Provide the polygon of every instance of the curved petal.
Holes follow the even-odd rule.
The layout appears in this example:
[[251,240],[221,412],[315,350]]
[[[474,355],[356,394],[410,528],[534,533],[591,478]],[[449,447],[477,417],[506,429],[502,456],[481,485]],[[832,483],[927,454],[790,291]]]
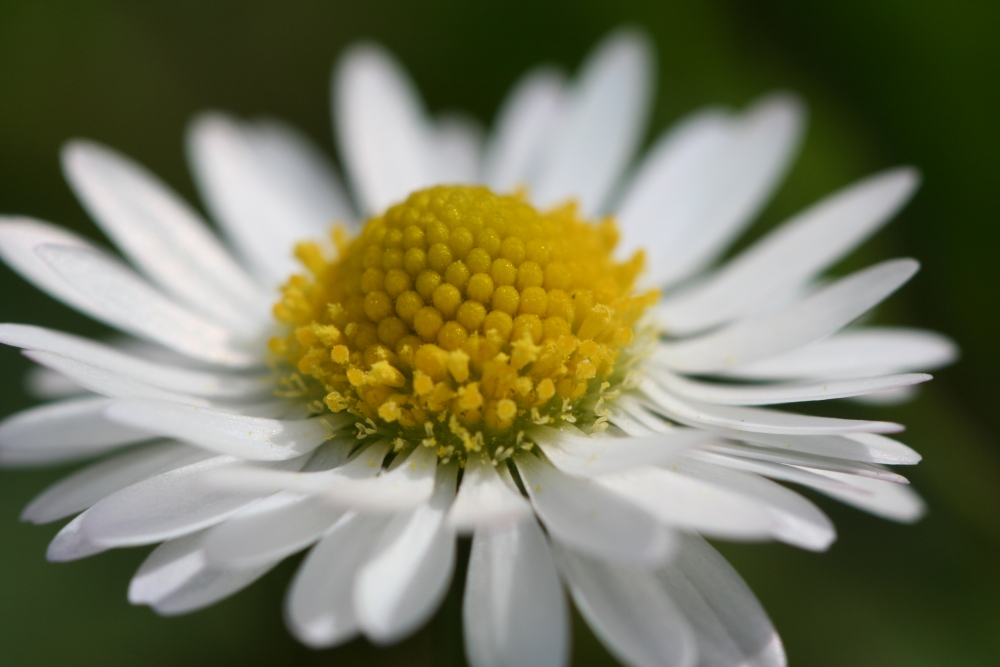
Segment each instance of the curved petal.
[[110,547],[97,544],[89,540],[82,530],[82,525],[88,512],[84,512],[65,525],[53,539],[49,545],[46,554],[47,560],[51,562],[68,562],[80,559],[106,551]]
[[684,335],[729,321],[757,310],[769,300],[809,281],[871,235],[893,216],[913,194],[920,180],[914,169],[902,168],[869,177],[825,198],[785,223],[726,264],[714,274],[692,286],[668,297],[658,308],[658,318],[675,334]]
[[654,284],[671,284],[710,263],[755,216],[779,184],[798,146],[804,123],[804,111],[799,101],[790,95],[777,94],[759,100],[741,116],[729,119],[713,110],[694,117],[675,134],[667,136],[648,162],[641,167],[632,189],[624,198],[619,217],[627,236],[657,228],[655,246],[650,248],[648,281]]
[[466,656],[473,667],[564,667],[569,661],[570,630],[568,610],[547,540],[534,519],[526,519],[498,527],[476,529],[473,540],[463,600],[463,632]]
[[114,347],[85,338],[58,331],[30,325],[12,324],[0,324],[0,343],[30,350],[37,350],[62,356],[149,385],[173,392],[216,398],[242,398],[268,395],[273,393],[273,380],[267,376],[257,375],[251,376],[240,374],[181,368],[173,364],[158,363],[120,351]]
[[867,491],[867,495],[858,494],[830,488],[821,489],[817,487],[819,491],[836,499],[883,518],[904,523],[912,523],[922,518],[926,511],[926,504],[911,487],[881,480],[858,477],[838,472],[823,470],[814,470],[817,474],[855,486]]
[[581,477],[591,477],[643,464],[662,464],[674,459],[685,450],[710,440],[716,436],[699,429],[676,429],[672,432],[640,437],[600,437],[576,436],[545,427],[532,430],[531,435],[553,465],[568,474]]
[[548,207],[570,200],[578,201],[585,216],[592,217],[603,212],[603,207],[621,175],[629,163],[645,131],[653,84],[654,53],[645,34],[630,30],[620,30],[602,41],[588,57],[566,99],[566,106],[541,164],[533,199],[539,206]]
[[209,457],[209,453],[179,443],[167,442],[143,447],[88,466],[62,479],[39,495],[22,511],[21,519],[38,524],[48,523],[85,510],[105,497],[131,485],[167,471],[194,463]]
[[335,70],[332,89],[335,130],[343,162],[361,209],[367,215],[379,214],[392,204],[403,199],[414,191],[433,184],[436,170],[432,127],[415,86],[400,65],[380,46],[365,43],[353,46],[341,57]]
[[304,240],[324,238],[333,223],[354,218],[335,173],[324,156],[301,134],[285,124],[273,121],[240,122],[219,112],[198,116],[191,124],[188,134],[189,159],[203,198],[235,246],[269,288],[279,284],[300,268],[293,255],[294,244]]
[[170,295],[206,316],[238,329],[258,328],[267,321],[268,312],[260,307],[266,300],[265,295],[229,254],[196,213],[177,195],[162,182],[138,164],[110,149],[93,142],[77,140],[67,143],[62,150],[63,171],[74,191],[95,220],[135,266]]
[[659,580],[676,606],[692,626],[697,638],[700,664],[722,667],[784,667],[787,663],[782,643],[768,616],[747,585],[718,552],[697,535],[683,535],[677,556],[657,573]]
[[42,244],[32,248],[51,268],[55,274],[82,295],[82,302],[70,304],[92,317],[118,329],[160,344],[197,359],[226,366],[249,367],[262,365],[262,356],[251,351],[252,343],[229,330],[205,319],[176,304],[121,263],[102,252],[92,249],[63,245]]
[[435,492],[429,503],[409,513],[396,516],[386,530],[368,562],[359,570],[353,589],[355,612],[360,628],[369,639],[379,644],[394,643],[416,630],[431,616],[447,592],[454,568],[455,552],[455,534],[444,521],[447,510],[455,494],[457,464],[438,467]]
[[436,180],[441,183],[477,183],[481,181],[481,169],[485,138],[484,129],[476,119],[466,114],[458,112],[449,112],[440,115],[435,123],[436,171]]
[[890,433],[902,431],[903,427],[896,423],[818,417],[759,408],[715,405],[681,400],[644,379],[640,388],[667,417],[677,422],[723,432],[737,431],[786,435],[829,435],[870,432],[875,433]]
[[703,374],[719,372],[774,356],[815,341],[844,327],[882,301],[908,281],[920,266],[915,260],[904,259],[887,261],[851,274],[789,306],[773,313],[767,313],[747,318],[716,332],[688,340],[661,344],[650,359],[680,372]]
[[540,156],[544,154],[545,146],[565,101],[566,76],[559,70],[549,67],[540,67],[530,71],[516,82],[502,104],[495,120],[493,132],[485,151],[483,170],[483,181],[496,192],[510,192],[521,186],[532,186]]
[[626,562],[659,563],[668,557],[673,547],[673,535],[644,510],[632,503],[613,494],[592,481],[565,475],[550,464],[532,454],[515,456],[517,467],[536,512],[552,537],[575,548],[601,558]]
[[467,533],[479,528],[498,528],[529,517],[532,513],[531,507],[516,488],[505,467],[494,467],[485,456],[470,454],[467,460],[459,490],[446,518],[449,525],[458,532]]
[[386,525],[387,518],[379,516],[366,516],[350,513],[342,518],[310,552],[296,574],[288,593],[285,609],[286,624],[293,635],[306,645],[315,648],[327,648],[346,642],[358,633],[358,625],[352,604],[352,590],[356,573],[369,557]]
[[916,371],[927,371],[950,364],[958,358],[958,349],[954,342],[939,333],[916,329],[889,327],[866,327],[861,329],[845,331],[783,354],[723,371],[728,376],[749,379],[790,379],[809,378],[826,379]]
[[612,654],[626,664],[638,667],[694,667],[698,659],[694,632],[672,602],[653,572],[635,566],[605,562],[557,546],[555,550],[556,562],[567,581],[575,604],[594,632]]
[[130,444],[154,438],[153,433],[112,422],[104,417],[104,410],[113,402],[108,398],[86,396],[43,405],[18,412],[5,418],[0,424],[0,463],[7,465],[42,465],[89,457]]
[[[114,547],[147,544],[183,536],[203,529],[221,522],[265,494],[248,492],[232,492],[215,489],[206,482],[206,477],[219,468],[240,465],[240,461],[232,457],[220,456],[166,472],[128,487],[101,500],[85,513],[82,529],[87,539],[95,544]],[[297,460],[278,464],[289,470],[299,468],[304,462]]]
[[253,460],[287,460],[311,452],[328,438],[337,426],[342,425],[343,419],[333,415],[323,417],[297,420],[282,420],[248,416],[201,407],[160,401],[135,399],[114,401],[106,410],[105,415],[116,422],[181,440],[209,450]]

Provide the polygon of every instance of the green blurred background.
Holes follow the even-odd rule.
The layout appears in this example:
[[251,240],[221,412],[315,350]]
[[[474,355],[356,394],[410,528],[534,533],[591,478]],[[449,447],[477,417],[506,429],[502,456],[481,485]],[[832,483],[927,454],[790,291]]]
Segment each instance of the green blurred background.
[[[507,88],[525,68],[544,59],[573,69],[598,38],[622,22],[643,26],[654,39],[661,59],[652,137],[694,107],[717,102],[740,105],[773,88],[800,92],[811,109],[809,136],[792,175],[749,236],[753,237],[825,193],[883,167],[912,162],[926,175],[922,191],[893,224],[838,268],[843,271],[889,256],[911,255],[924,262],[920,275],[879,313],[878,320],[932,327],[955,337],[964,354],[909,406],[880,409],[839,406],[830,410],[904,421],[910,429],[903,439],[926,457],[920,466],[904,471],[929,501],[929,516],[916,526],[897,526],[818,498],[839,527],[839,539],[827,554],[805,553],[783,545],[720,545],[764,602],[784,639],[793,665],[1000,665],[1000,450],[993,432],[1000,395],[1000,310],[998,159],[1000,152],[1000,3],[975,1],[825,0],[546,2],[367,1],[335,2],[47,2],[4,0],[0,12],[0,211],[49,219],[96,238],[97,233],[60,178],[56,151],[67,137],[86,136],[115,146],[149,166],[191,199],[195,198],[180,144],[185,122],[197,111],[214,106],[244,115],[270,114],[292,121],[332,151],[327,107],[329,66],[347,43],[364,36],[382,41],[406,63],[434,110],[461,106],[488,122]],[[458,625],[460,581],[431,625],[398,647],[376,650],[361,640],[334,651],[314,652],[297,645],[284,630],[280,614],[282,596],[295,562],[286,563],[248,590],[204,612],[165,620],[125,601],[127,581],[147,549],[120,550],[72,564],[47,564],[43,552],[57,528],[18,524],[19,509],[65,470],[0,472],[0,665],[196,665],[463,665]],[[0,321],[32,322],[100,336],[104,329],[43,296],[1,267]],[[1,349],[3,416],[31,404],[21,385],[27,363],[13,350]],[[575,628],[574,665],[614,665],[580,621]]]

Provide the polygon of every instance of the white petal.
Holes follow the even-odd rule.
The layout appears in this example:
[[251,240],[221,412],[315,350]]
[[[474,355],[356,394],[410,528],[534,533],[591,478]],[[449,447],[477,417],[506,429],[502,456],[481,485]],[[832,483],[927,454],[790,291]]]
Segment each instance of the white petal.
[[64,375],[87,390],[112,398],[144,399],[182,403],[199,406],[206,406],[210,404],[208,400],[176,393],[154,387],[138,380],[120,376],[112,372],[63,356],[43,351],[29,350],[23,353],[27,358]]
[[467,460],[461,484],[457,496],[448,513],[447,520],[454,530],[467,534],[478,528],[499,528],[529,517],[532,513],[530,505],[517,490],[509,476],[504,463],[495,468],[486,457],[471,454]]
[[88,457],[129,444],[153,438],[152,433],[112,422],[104,417],[103,412],[112,403],[109,399],[87,396],[42,405],[13,414],[0,422],[0,463],[7,465],[39,465]]
[[742,115],[729,119],[713,109],[695,116],[674,134],[667,135],[640,171],[620,210],[620,218],[627,237],[645,233],[645,229],[666,228],[656,231],[655,246],[649,247],[650,282],[657,284],[673,283],[710,263],[755,216],[779,184],[797,149],[804,124],[804,111],[798,100],[788,95],[772,95],[758,101]]
[[616,496],[592,481],[564,475],[550,464],[531,454],[516,456],[515,461],[536,512],[552,537],[575,548],[601,558],[625,562],[658,563],[668,557],[673,545],[673,535],[656,521],[650,514],[628,501]]
[[839,435],[787,435],[749,432],[732,429],[719,429],[717,433],[731,439],[762,445],[784,451],[803,452],[809,454],[849,460],[895,465],[914,465],[922,459],[919,454],[905,445],[884,436],[872,433],[854,433]]
[[32,397],[44,400],[64,399],[86,393],[84,389],[61,374],[43,367],[33,366],[27,370],[24,376],[24,383],[25,391]]
[[150,361],[121,351],[109,345],[63,332],[29,325],[13,324],[0,324],[0,343],[32,350],[38,350],[63,356],[145,384],[174,392],[217,398],[238,398],[271,395],[273,391],[273,381],[267,376],[205,371],[185,368]]
[[184,441],[209,450],[253,460],[279,460],[290,459],[310,452],[323,443],[346,420],[335,415],[299,420],[282,420],[248,416],[190,405],[146,400],[120,400],[112,403],[105,411],[108,418],[120,423]]
[[841,332],[784,354],[726,370],[726,375],[750,379],[840,378],[903,372],[932,370],[953,363],[958,357],[958,347],[948,338],[938,333],[916,329],[888,327],[872,327]]
[[914,170],[903,168],[872,176],[831,195],[793,218],[726,264],[714,274],[690,288],[669,296],[658,308],[658,319],[672,334],[683,335],[729,321],[757,310],[770,299],[809,281],[863,241],[892,217],[913,194],[920,179]]
[[[207,560],[215,567],[243,569],[262,566],[279,560],[307,547],[319,539],[343,515],[343,511],[331,507],[318,498],[276,494],[276,496],[259,501],[221,524],[207,531],[204,547]],[[281,499],[279,506],[261,509],[256,506],[274,499]]]
[[355,613],[361,629],[369,640],[379,644],[394,643],[418,629],[433,613],[447,592],[454,568],[455,550],[455,534],[443,519],[455,494],[457,463],[438,467],[435,493],[429,503],[411,512],[397,516],[387,528],[368,563],[361,568],[355,581],[354,590]]
[[347,641],[359,631],[352,604],[352,590],[356,573],[363,563],[368,559],[388,520],[379,516],[365,516],[349,513],[336,524],[329,534],[312,549],[299,569],[290,587],[285,609],[286,624],[298,640],[313,648],[327,648]]
[[278,491],[284,490],[321,496],[327,502],[340,508],[379,512],[407,510],[429,500],[433,493],[437,457],[433,448],[417,447],[405,461],[372,479],[354,474],[348,466],[326,472],[291,474],[259,469],[243,469],[236,471],[221,471],[215,478],[215,482],[228,488],[243,488]]
[[411,192],[432,185],[435,177],[435,156],[432,142],[433,130],[415,86],[400,65],[382,48],[373,44],[361,44],[351,48],[342,56],[336,68],[333,83],[333,104],[336,134],[347,173],[361,207],[366,214],[379,214],[392,204],[405,199]]
[[167,442],[149,445],[85,467],[51,486],[33,500],[22,512],[21,519],[38,524],[51,522],[84,510],[107,496],[133,484],[158,474],[205,459],[210,454],[183,444]]
[[189,158],[204,200],[235,246],[269,288],[283,281],[300,268],[293,255],[294,243],[324,237],[334,222],[354,219],[334,171],[320,152],[303,136],[288,126],[272,121],[244,123],[219,113],[198,116],[189,128],[188,137]]
[[[773,464],[781,464],[781,467],[796,466],[812,469],[827,470],[905,484],[909,483],[906,478],[893,471],[869,463],[815,455],[784,449],[775,449],[725,440],[720,440],[707,445],[697,451],[688,452],[687,455],[698,458],[705,454],[716,454],[726,458],[737,457],[744,460],[751,459],[755,462],[769,462]],[[712,459],[720,458],[713,455]]]
[[558,70],[547,66],[529,71],[515,84],[498,111],[493,133],[485,152],[483,172],[484,182],[496,192],[509,192],[520,186],[531,184],[539,161],[565,100],[566,77]]
[[859,487],[869,492],[869,496],[833,489],[817,489],[825,494],[883,518],[905,523],[912,523],[922,518],[926,511],[926,505],[917,493],[909,486],[878,480],[852,476],[837,472],[822,470],[814,470],[816,474]]
[[818,417],[758,408],[714,405],[680,400],[647,380],[643,380],[641,389],[665,416],[680,423],[716,430],[723,429],[756,433],[766,433],[786,435],[829,435],[865,432],[880,433],[891,433],[903,430],[902,426],[895,423]]
[[607,38],[588,56],[572,89],[567,96],[565,109],[541,166],[533,200],[545,208],[572,199],[579,201],[583,215],[593,216],[599,213],[619,178],[631,159],[644,134],[653,84],[654,57],[651,46],[643,34],[632,31],[620,31]]
[[477,529],[473,539],[463,601],[463,634],[468,662],[474,667],[565,667],[569,660],[570,627],[566,603],[547,541],[535,520],[527,519],[498,527]]
[[90,214],[133,264],[151,280],[175,298],[205,315],[236,328],[256,327],[266,322],[267,312],[260,306],[267,298],[208,229],[203,220],[177,195],[158,179],[135,162],[101,145],[87,141],[73,141],[64,146],[62,153],[63,169],[68,181]]
[[[84,516],[83,531],[89,541],[103,546],[127,546],[147,544],[186,535],[221,522],[264,494],[249,492],[233,492],[214,489],[206,483],[206,478],[211,472],[223,467],[239,465],[239,459],[222,456],[199,462],[158,475],[128,487],[104,499],[89,509]],[[302,460],[268,465],[282,465],[287,469],[301,466]]]
[[477,183],[481,181],[481,168],[484,139],[484,130],[477,120],[463,113],[452,112],[440,115],[436,123],[435,143],[436,151],[436,180],[441,183]]
[[740,385],[703,382],[692,380],[664,371],[653,370],[648,373],[665,389],[686,399],[721,405],[766,405],[825,400],[870,394],[914,385],[933,379],[928,374],[904,374],[786,385]]
[[761,540],[770,538],[776,519],[763,504],[722,486],[712,485],[674,471],[651,466],[646,466],[604,476],[597,480],[602,486],[638,505],[668,525],[689,530],[695,530],[707,536],[738,540]]
[[674,603],[691,624],[697,637],[701,664],[717,667],[783,667],[787,664],[782,643],[766,613],[749,588],[732,567],[706,542],[696,535],[683,535],[680,551],[671,562],[658,572],[658,577]]
[[109,547],[96,544],[90,541],[83,532],[82,525],[86,512],[84,512],[65,525],[53,539],[49,545],[45,557],[51,562],[67,562],[80,559],[106,551]]
[[699,429],[679,429],[667,434],[658,434],[636,438],[574,436],[551,428],[538,428],[531,431],[531,436],[554,465],[567,474],[583,477],[591,477],[643,464],[661,464],[673,460],[685,450],[712,439],[714,435]]
[[694,632],[674,605],[653,573],[639,567],[602,561],[558,547],[555,551],[557,565],[569,584],[573,599],[579,611],[608,650],[623,663],[637,667],[694,667],[698,658]]
[[827,549],[836,537],[832,522],[809,500],[795,492],[758,475],[691,460],[685,460],[676,466],[682,474],[696,478],[708,484],[739,493],[751,501],[762,503],[775,518],[776,522],[771,532],[774,538],[805,549],[820,551]]
[[653,354],[653,360],[675,370],[690,373],[714,373],[774,356],[817,340],[842,328],[882,301],[911,278],[919,268],[917,261],[905,259],[887,261],[854,273],[777,312],[762,314],[747,318],[716,332],[684,341],[661,344]]
[[81,304],[70,303],[86,314],[113,327],[160,344],[197,359],[227,366],[248,367],[261,365],[263,357],[251,351],[251,343],[219,325],[206,320],[173,302],[121,263],[99,251],[63,245],[46,245],[35,246],[34,251],[67,283],[77,290],[83,298]]

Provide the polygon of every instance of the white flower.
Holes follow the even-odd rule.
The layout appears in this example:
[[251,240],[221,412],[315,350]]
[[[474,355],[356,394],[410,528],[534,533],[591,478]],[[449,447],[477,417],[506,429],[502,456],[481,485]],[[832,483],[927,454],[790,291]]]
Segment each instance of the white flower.
[[[338,64],[332,89],[336,132],[353,197],[348,196],[325,157],[285,124],[209,114],[194,120],[188,151],[202,196],[228,242],[221,243],[196,211],[141,166],[95,143],[74,140],[62,153],[65,173],[79,199],[132,266],[86,240],[44,222],[8,216],[0,225],[0,253],[7,264],[50,295],[126,335],[105,344],[29,325],[0,325],[0,338],[42,366],[30,382],[53,402],[16,414],[0,424],[0,456],[5,464],[45,464],[126,450],[82,469],[44,492],[24,510],[24,519],[40,524],[76,515],[51,542],[48,558],[65,562],[117,547],[160,543],[133,578],[128,599],[169,615],[197,610],[242,589],[293,552],[312,547],[291,586],[286,613],[289,630],[310,647],[333,646],[361,633],[376,643],[395,642],[420,627],[434,611],[453,578],[456,535],[473,534],[464,605],[465,650],[472,665],[563,665],[568,661],[569,625],[563,586],[607,648],[627,665],[784,665],[783,645],[746,584],[703,539],[779,540],[814,551],[828,548],[835,529],[817,506],[771,479],[803,485],[889,519],[913,522],[924,508],[903,477],[882,466],[916,464],[920,455],[884,434],[902,430],[897,424],[815,417],[758,406],[851,397],[897,398],[955,356],[954,345],[936,333],[888,327],[847,327],[907,281],[918,268],[913,260],[891,260],[842,278],[821,280],[822,273],[886,222],[910,198],[919,178],[906,167],[877,174],[824,199],[717,268],[715,262],[771,195],[795,152],[804,119],[799,103],[789,95],[768,96],[741,112],[699,111],[662,136],[630,171],[649,107],[652,57],[643,37],[622,31],[602,43],[571,82],[550,68],[529,72],[509,95],[488,138],[464,115],[429,117],[404,71],[378,46],[356,46]],[[541,210],[575,199],[582,218],[613,213],[622,234],[618,258],[646,251],[645,284],[665,290],[644,321],[655,335],[633,343],[621,309],[573,303],[596,317],[566,331],[567,355],[598,339],[608,364],[566,355],[562,368],[528,377],[544,352],[528,318],[507,326],[502,356],[514,388],[493,393],[466,353],[439,334],[440,378],[418,361],[363,359],[357,315],[319,315],[301,333],[273,321],[269,311],[281,286],[298,268],[290,249],[299,241],[325,238],[330,222],[367,220],[419,190],[443,183],[482,183],[499,193],[521,188]],[[282,365],[283,336],[351,368],[331,375]],[[326,272],[334,249],[319,245],[299,255]],[[432,310],[448,319],[462,297],[452,303],[434,293]],[[439,385],[448,396],[437,413],[423,397]],[[319,324],[339,317],[353,319],[344,330]],[[572,376],[583,394],[553,382]],[[518,277],[522,308],[531,299]],[[608,258],[592,264],[597,281]]]

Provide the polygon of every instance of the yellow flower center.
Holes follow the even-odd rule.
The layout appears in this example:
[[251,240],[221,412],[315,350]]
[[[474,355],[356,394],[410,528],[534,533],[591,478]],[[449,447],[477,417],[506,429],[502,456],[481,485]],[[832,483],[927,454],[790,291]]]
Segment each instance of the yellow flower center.
[[444,460],[486,447],[490,455],[523,439],[518,428],[570,416],[590,390],[606,389],[623,349],[633,341],[632,325],[658,297],[656,291],[633,296],[633,283],[643,264],[642,252],[622,264],[610,256],[619,234],[611,218],[595,225],[580,218],[573,203],[541,213],[517,196],[500,196],[483,187],[441,186],[419,191],[366,224],[358,236],[350,241],[341,229],[333,232],[339,259],[328,260],[315,242],[298,244],[295,254],[309,272],[290,278],[273,313],[290,331],[270,341],[271,352],[295,369],[284,379],[287,386],[316,391],[317,405],[335,412],[350,410],[374,430],[397,435],[397,446],[420,443],[436,447]]

